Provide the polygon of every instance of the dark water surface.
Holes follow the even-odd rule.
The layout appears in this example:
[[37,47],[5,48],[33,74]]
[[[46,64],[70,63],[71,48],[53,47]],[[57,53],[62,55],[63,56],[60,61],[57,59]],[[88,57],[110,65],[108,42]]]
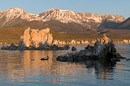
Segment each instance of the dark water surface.
[[[0,86],[105,86],[130,86],[130,61],[122,60],[119,62],[111,64],[105,63],[107,62],[91,61],[87,61],[84,63],[74,63],[62,62],[56,61],[56,57],[65,53],[69,52],[71,51],[44,51],[34,50],[28,51],[30,50],[22,51],[10,51],[0,50]],[[116,45],[117,51],[122,55],[128,58],[130,58],[130,45]],[[49,56],[49,60],[43,61],[40,60],[41,58]],[[84,46],[76,46],[80,49]]]

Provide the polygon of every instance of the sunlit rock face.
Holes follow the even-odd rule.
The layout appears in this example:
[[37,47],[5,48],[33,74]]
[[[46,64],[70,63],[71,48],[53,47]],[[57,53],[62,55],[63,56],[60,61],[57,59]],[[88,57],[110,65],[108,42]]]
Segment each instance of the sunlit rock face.
[[24,32],[23,37],[22,35],[20,41],[18,45],[13,44],[2,46],[1,49],[6,50],[55,50],[53,51],[60,50],[66,50],[70,49],[69,45],[60,46],[59,48],[59,46],[52,43],[53,42],[53,38],[51,33],[50,35],[50,29],[48,28],[40,30],[38,29],[33,29],[27,28]]
[[52,44],[53,38],[51,33],[50,35],[50,29],[48,28],[40,30],[36,29],[30,29],[30,27],[28,28],[24,31],[23,37],[22,35],[21,38],[18,47],[19,45],[19,49],[22,49],[26,47],[36,47],[34,48],[49,46],[47,45],[51,46]]
[[77,61],[75,62],[79,61],[92,60],[107,60],[112,61],[110,60],[114,61],[119,60],[122,58],[123,58],[120,54],[116,52],[116,50],[115,46],[110,38],[107,37],[106,34],[104,34],[102,39],[98,39],[94,45],[95,46],[92,46],[88,45],[87,48],[86,46],[84,50],[81,50],[74,53],[68,53],[57,57],[57,60],[62,61]]

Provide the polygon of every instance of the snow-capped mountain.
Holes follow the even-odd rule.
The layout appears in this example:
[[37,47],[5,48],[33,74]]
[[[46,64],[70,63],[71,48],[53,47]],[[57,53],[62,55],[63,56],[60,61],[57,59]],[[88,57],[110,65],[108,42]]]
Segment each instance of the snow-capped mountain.
[[51,9],[39,15],[42,17],[43,17],[44,21],[48,21],[52,19],[61,21],[61,22],[65,23],[74,22],[78,23],[87,22],[93,21],[94,22],[101,23],[105,20],[117,22],[121,22],[124,21],[125,18],[119,15],[101,15],[90,13],[78,13],[71,11],[65,10],[61,10],[53,8],[54,9]]
[[126,19],[122,16],[118,15],[102,15],[90,13],[78,13],[71,11],[65,10],[61,10],[53,8],[54,9],[47,10],[47,11],[40,14],[40,18],[41,17],[44,19],[41,21],[45,22],[53,20],[61,21],[60,22],[68,24],[69,23],[76,23],[81,25],[85,27],[84,28],[88,29],[92,29],[103,28],[101,27],[106,28],[114,28],[118,25],[116,24],[119,23],[125,20]]
[[12,24],[13,25],[18,23],[23,20],[30,21],[34,21],[34,20],[38,21],[41,20],[41,19],[38,14],[31,14],[20,8],[10,8],[4,11],[0,12],[0,27],[8,26],[8,25]]
[[[56,9],[54,8],[46,11],[40,14],[31,14],[20,8],[10,8],[4,11],[0,12],[0,27],[10,27],[17,26],[24,23],[25,22],[29,22],[27,23],[35,21],[40,22],[40,24],[46,23],[47,22],[51,22],[53,20],[54,22],[54,20],[62,23],[63,24],[73,23],[84,26],[85,27],[90,29],[94,28],[98,28],[104,21],[111,22],[119,23],[125,20],[126,19],[122,16],[118,15],[101,15],[90,13],[77,13],[72,11],[66,10],[62,10]],[[42,22],[44,23],[41,23]]]
[[57,20],[63,23],[67,23],[72,22],[80,23],[80,19],[78,14],[72,11],[65,10],[61,10],[53,8],[54,9],[47,10],[47,11],[40,14],[41,17],[43,17],[43,21],[49,21],[53,19],[53,20]]

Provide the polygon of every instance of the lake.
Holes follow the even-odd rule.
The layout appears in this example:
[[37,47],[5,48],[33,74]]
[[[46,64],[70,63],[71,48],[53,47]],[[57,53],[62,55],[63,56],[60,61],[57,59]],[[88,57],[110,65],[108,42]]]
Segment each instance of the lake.
[[[130,61],[122,60],[119,62],[111,64],[108,64],[104,62],[94,61],[87,61],[83,63],[78,63],[62,62],[56,61],[56,57],[60,55],[64,54],[68,52],[73,52],[71,51],[51,51],[35,50],[15,51],[0,50],[0,86],[105,86],[130,86]],[[127,58],[130,58],[130,45],[126,44],[117,44],[116,47],[118,52],[123,56]],[[80,45],[77,45],[78,50],[83,49],[84,46]],[[49,56],[49,60],[46,60],[42,61],[39,59],[43,58],[47,58],[45,57]]]

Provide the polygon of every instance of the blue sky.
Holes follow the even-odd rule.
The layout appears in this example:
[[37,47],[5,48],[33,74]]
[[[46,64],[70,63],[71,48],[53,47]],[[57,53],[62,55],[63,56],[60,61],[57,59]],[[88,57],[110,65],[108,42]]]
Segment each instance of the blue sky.
[[54,8],[66,10],[71,10],[77,12],[85,12],[101,14],[109,14],[118,15],[116,14],[124,16],[126,18],[130,17],[130,0],[0,0],[0,11],[7,10],[5,9],[12,8],[21,8],[29,12],[29,13],[38,14],[43,12],[49,9]]

